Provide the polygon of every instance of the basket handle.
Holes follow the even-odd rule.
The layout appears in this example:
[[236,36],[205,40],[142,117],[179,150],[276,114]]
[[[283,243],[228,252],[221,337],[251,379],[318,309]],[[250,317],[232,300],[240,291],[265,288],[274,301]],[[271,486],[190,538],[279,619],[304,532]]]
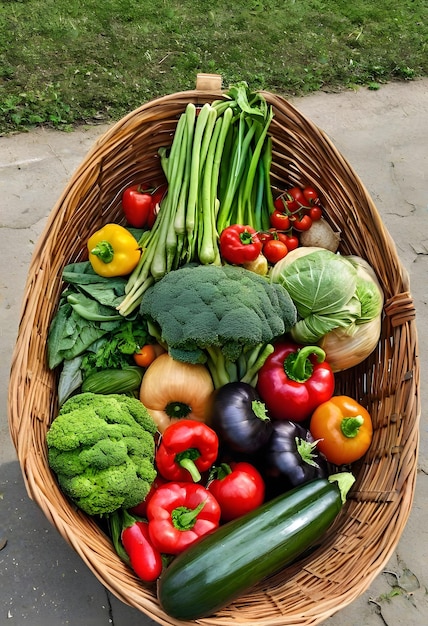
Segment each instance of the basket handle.
[[196,80],[196,89],[198,90],[210,92],[221,92],[222,88],[222,76],[218,74],[198,73]]

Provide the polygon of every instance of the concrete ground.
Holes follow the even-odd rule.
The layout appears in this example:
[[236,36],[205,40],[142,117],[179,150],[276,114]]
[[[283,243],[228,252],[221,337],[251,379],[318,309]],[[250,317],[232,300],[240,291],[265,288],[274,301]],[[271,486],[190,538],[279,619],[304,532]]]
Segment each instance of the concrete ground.
[[[98,626],[110,624],[117,626],[148,626],[155,623],[143,614],[123,604],[106,591],[76,553],[69,547],[27,495],[7,426],[7,391],[11,356],[17,334],[19,313],[27,271],[34,244],[42,230],[48,214],[73,173],[97,137],[106,130],[106,126],[96,126],[65,133],[42,130],[0,138],[0,352],[3,356],[0,362],[0,624],[11,626]],[[365,594],[325,622],[325,626],[426,626],[428,622],[428,518],[426,505],[428,498],[428,421],[425,409],[428,393],[425,384],[428,361],[427,288],[428,255],[428,79],[411,82],[385,85],[378,92],[365,89],[337,94],[320,93],[293,100],[293,104],[327,133],[364,182],[396,243],[400,257],[410,274],[412,294],[416,304],[421,362],[421,441],[418,477],[412,513],[393,556]]]

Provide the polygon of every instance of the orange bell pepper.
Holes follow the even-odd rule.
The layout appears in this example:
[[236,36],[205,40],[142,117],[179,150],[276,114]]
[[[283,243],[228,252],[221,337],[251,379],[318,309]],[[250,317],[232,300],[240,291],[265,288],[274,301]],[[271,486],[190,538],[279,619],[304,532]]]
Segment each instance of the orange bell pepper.
[[371,417],[367,410],[351,397],[343,396],[334,396],[329,400],[319,405],[312,414],[310,422],[309,429],[314,439],[318,440],[317,447],[324,455],[329,462],[338,465],[350,464],[361,458],[367,452],[372,440],[373,430]]

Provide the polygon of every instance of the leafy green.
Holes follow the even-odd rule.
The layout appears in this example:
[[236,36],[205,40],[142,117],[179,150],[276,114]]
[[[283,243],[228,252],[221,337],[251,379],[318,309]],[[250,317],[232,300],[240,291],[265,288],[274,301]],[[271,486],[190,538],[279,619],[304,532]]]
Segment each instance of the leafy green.
[[61,364],[65,360],[70,360],[80,355],[87,350],[89,346],[109,332],[111,327],[119,322],[96,322],[85,319],[76,313],[71,305],[66,302],[62,301],[56,314],[51,323],[49,331],[47,349],[48,347],[48,364],[50,369],[53,369]]
[[287,290],[296,306],[299,316],[305,318],[312,314],[334,315],[342,310],[354,296],[357,283],[357,273],[352,264],[335,254],[327,250],[319,250],[303,256],[290,263],[283,264],[278,280]]
[[135,321],[124,319],[116,328],[96,342],[89,348],[83,359],[81,367],[85,377],[93,371],[98,371],[102,369],[111,369],[122,368],[128,365],[131,361],[130,357],[141,347],[146,343],[148,334],[145,322],[140,318]]
[[58,381],[58,403],[60,407],[72,394],[80,388],[83,381],[83,377],[81,367],[83,356],[78,356],[72,359],[64,361]]
[[76,287],[76,289],[90,296],[101,304],[115,309],[120,303],[124,296],[127,279],[123,277],[102,277],[94,272],[90,263],[87,261],[67,265],[64,269],[62,277],[65,282]]
[[[62,278],[68,285],[61,296],[59,308],[50,325],[48,340],[48,363],[51,370],[63,363],[84,355],[81,366],[85,375],[94,370],[123,367],[131,362],[131,355],[146,342],[147,332],[147,325],[138,314],[125,318],[117,312],[116,306],[123,299],[127,279],[122,277],[112,278],[101,277],[94,272],[88,261],[68,265],[64,268]],[[69,380],[69,368],[63,376]],[[63,390],[66,396],[70,391],[70,387]]]

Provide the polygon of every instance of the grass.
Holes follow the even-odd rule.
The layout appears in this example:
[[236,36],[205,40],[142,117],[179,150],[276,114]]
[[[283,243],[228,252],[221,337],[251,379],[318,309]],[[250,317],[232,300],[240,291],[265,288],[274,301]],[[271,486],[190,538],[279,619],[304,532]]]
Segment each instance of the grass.
[[20,131],[40,124],[69,130],[75,124],[116,120],[143,103],[161,95],[194,88],[197,72],[220,73],[225,87],[243,79],[254,89],[266,89],[288,97],[320,90],[336,90],[364,86],[377,89],[383,83],[394,80],[409,80],[428,74],[426,0],[378,0],[372,3],[365,0],[262,0],[209,1],[205,0],[104,0],[9,0],[0,2],[0,133]]

